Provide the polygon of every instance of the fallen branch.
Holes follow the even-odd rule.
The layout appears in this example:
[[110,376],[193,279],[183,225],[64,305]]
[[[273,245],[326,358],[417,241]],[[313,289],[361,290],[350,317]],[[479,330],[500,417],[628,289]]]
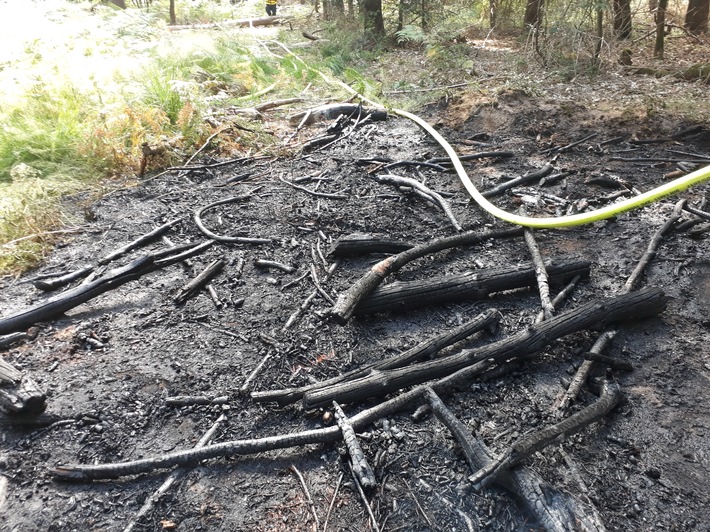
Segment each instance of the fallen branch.
[[543,150],[540,152],[541,154],[558,153],[562,153],[587,141],[597,136],[597,133],[593,133],[588,135],[577,141],[572,142],[564,146],[558,147],[554,147]]
[[303,490],[308,505],[314,519],[316,531],[320,526],[318,517],[316,512],[314,503],[304,479],[302,475],[293,463],[289,468],[296,476]]
[[[123,530],[123,532],[131,532],[139,524],[140,520],[148,514],[154,505],[170,488],[178,480],[186,473],[186,469],[175,469],[163,483],[144,503],[137,513]],[[214,436],[221,423],[226,419],[226,415],[222,414],[214,423],[211,427],[200,439],[196,444],[195,449],[205,447]]]
[[337,119],[340,115],[344,115],[348,117],[357,117],[360,113],[362,118],[369,116],[373,120],[379,121],[387,119],[387,112],[383,109],[372,109],[364,107],[360,104],[346,103],[338,104],[329,104],[321,106],[295,114],[288,118],[289,122],[293,125],[309,125],[319,121],[324,121]]
[[165,256],[186,249],[183,247],[173,248],[140,257],[125,266],[111,270],[104,275],[87,284],[79,286],[61,293],[31,308],[0,319],[0,334],[26,329],[35,323],[49,320],[59,316],[71,309],[97,296],[159,269],[195,255],[213,244],[212,240],[196,246],[193,245],[181,253]]
[[[551,532],[568,532],[572,530],[599,531],[604,530],[603,526],[598,526],[594,518],[586,515],[579,502],[573,496],[563,493],[548,485],[531,470],[524,468],[516,468],[512,470],[503,471],[493,481],[514,494],[537,520],[544,530]],[[429,405],[436,416],[450,431],[461,447],[471,470],[475,472],[488,466],[492,461],[490,452],[483,443],[473,437],[468,429],[445,405],[434,391],[427,387],[426,394]]]
[[377,483],[374,473],[367,460],[358,441],[354,430],[347,417],[338,403],[334,401],[333,406],[335,413],[335,417],[337,424],[341,430],[342,436],[350,457],[350,465],[357,480],[363,488],[368,489],[375,487]]
[[380,238],[368,235],[356,234],[352,234],[337,239],[327,255],[339,257],[377,253],[383,253],[387,254],[398,253],[410,249],[415,246],[409,243]]
[[530,434],[515,442],[511,447],[490,463],[469,478],[472,483],[480,487],[489,485],[502,473],[519,464],[528,457],[544,448],[561,436],[567,436],[578,432],[588,425],[605,416],[618,404],[622,396],[619,384],[606,380],[603,385],[599,399],[589,406],[557,423]]
[[32,379],[27,374],[20,371],[0,356],[0,410],[10,415],[25,416],[35,416],[40,414],[46,409],[46,395]]
[[[377,288],[355,308],[354,315],[358,316],[390,311],[412,310],[421,307],[454,302],[481,300],[486,298],[493,293],[533,286],[536,281],[536,268],[528,266],[483,269],[459,275],[438,276],[414,281],[397,281]],[[590,269],[590,262],[579,261],[555,261],[547,265],[552,281],[562,285],[578,275],[588,278]]]
[[181,304],[194,295],[204,286],[212,280],[224,267],[226,263],[226,259],[223,257],[212,262],[196,277],[182,287],[174,297],[174,302],[177,304]]
[[208,29],[218,29],[227,26],[249,27],[254,26],[263,26],[278,25],[290,21],[294,17],[284,16],[271,16],[273,17],[252,18],[242,19],[224,20],[219,22],[199,24],[177,25],[170,25],[166,27],[171,31]]
[[226,236],[218,235],[212,232],[205,227],[201,218],[205,211],[217,206],[249,199],[258,188],[243,195],[231,197],[214,202],[208,205],[195,210],[193,217],[195,223],[203,234],[216,241],[228,243],[253,244],[268,244],[272,242],[272,239],[242,237]]
[[165,233],[171,228],[184,219],[182,218],[178,218],[164,224],[140,237],[111,252],[102,258],[98,260],[98,264],[104,265],[124,255],[130,251],[136,248],[154,240]]
[[45,291],[51,291],[64,286],[78,279],[84,278],[93,272],[95,268],[91,264],[60,276],[49,279],[39,279],[34,281],[33,284],[36,288]]
[[442,196],[425,185],[414,179],[405,177],[398,176],[391,174],[377,175],[372,177],[377,182],[400,186],[406,186],[411,187],[423,193],[432,198],[441,208],[453,226],[458,232],[462,231],[462,227],[456,218],[448,202]]
[[365,366],[324,381],[296,388],[252,392],[251,397],[255,402],[276,401],[282,406],[299,401],[305,393],[330,386],[337,383],[362,377],[368,375],[372,370],[383,369],[392,369],[405,366],[411,363],[423,360],[432,356],[446,348],[455,344],[484,329],[492,329],[498,322],[498,311],[494,309],[488,309],[462,325],[446,331],[400,354]]
[[[27,331],[23,332],[19,332],[11,333],[6,335],[0,336],[0,350],[5,349],[17,343],[27,340],[34,340],[38,336],[39,332],[39,328],[35,327],[30,327]],[[0,372],[0,382],[2,379],[2,375]]]
[[532,230],[529,228],[524,228],[524,238],[532,259],[535,271],[544,319],[550,319],[554,314],[555,309],[550,298],[549,281],[549,277],[548,272],[543,260]]
[[254,262],[254,266],[261,269],[277,269],[282,271],[286,273],[292,273],[297,270],[292,266],[275,261],[263,259],[256,259]]
[[[319,290],[316,288],[290,316],[281,330],[285,331],[290,328],[303,313],[310,307],[312,303],[319,294]],[[340,264],[339,260],[337,260],[330,265],[325,274],[323,281],[327,281]]]
[[345,324],[351,318],[355,309],[363,298],[369,295],[388,275],[397,271],[410,262],[414,260],[436,252],[451,248],[480,243],[490,239],[501,238],[507,238],[522,235],[522,228],[485,233],[479,233],[471,231],[448,237],[441,238],[419,245],[383,260],[376,264],[364,275],[349,288],[337,298],[336,304],[331,309],[330,314],[338,323]]
[[[671,215],[652,237],[645,251],[634,270],[627,280],[619,294],[629,293],[636,287],[640,280],[646,267],[655,255],[664,235],[678,222],[686,205],[686,200],[680,200],[675,206]],[[556,415],[561,417],[572,402],[577,396],[595,364],[594,358],[589,358],[582,363],[575,374],[567,390],[555,403]],[[611,343],[619,331],[612,329],[608,329],[599,335],[590,351],[594,355],[601,355]]]
[[365,377],[306,393],[303,398],[304,408],[315,408],[336,400],[341,403],[360,401],[366,398],[379,397],[400,389],[450,375],[465,368],[476,375],[496,364],[527,357],[539,352],[553,340],[586,329],[603,327],[609,323],[637,316],[648,316],[660,312],[665,306],[665,298],[660,290],[648,289],[643,291],[619,295],[610,299],[592,301],[578,308],[531,326],[509,337],[485,346],[464,350],[457,354],[441,359],[420,363],[403,368],[373,371]]
[[489,198],[499,195],[508,190],[517,186],[525,184],[547,176],[553,171],[554,167],[550,164],[547,164],[540,169],[536,171],[528,173],[500,184],[486,191],[482,192],[482,197]]
[[344,200],[349,198],[349,196],[340,194],[328,193],[320,192],[309,189],[306,187],[299,185],[287,180],[280,175],[279,180],[295,189],[303,191],[309,194],[317,197],[321,197],[331,199],[335,199]]
[[[475,160],[483,158],[504,158],[513,157],[514,153],[510,151],[487,151],[485,152],[481,152],[474,154],[468,154],[459,156],[459,161],[466,161]],[[426,162],[435,164],[439,164],[447,166],[451,166],[453,164],[450,158],[446,157],[429,158]]]

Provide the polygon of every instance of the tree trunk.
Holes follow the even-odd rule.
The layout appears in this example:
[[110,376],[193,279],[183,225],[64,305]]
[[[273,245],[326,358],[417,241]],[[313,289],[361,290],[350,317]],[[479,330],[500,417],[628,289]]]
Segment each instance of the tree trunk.
[[614,20],[614,30],[618,39],[621,40],[625,40],[630,37],[632,29],[632,20],[630,4],[630,0],[614,0],[613,4]]
[[604,6],[598,3],[596,10],[596,40],[594,54],[594,61],[598,64],[603,42],[603,26],[604,10]]
[[697,34],[708,33],[708,20],[710,12],[710,0],[689,0],[684,23],[686,28],[692,33]]
[[424,32],[426,32],[429,26],[430,8],[426,0],[421,0],[420,6],[421,8],[420,12],[421,20],[421,27]]
[[174,25],[173,26],[177,24],[176,13],[175,4],[175,0],[170,0],[169,5],[169,9],[170,25]]
[[489,18],[490,28],[493,29],[495,28],[497,21],[497,0],[489,0]]
[[126,9],[127,8],[125,0],[110,0],[111,3],[122,9]]
[[384,36],[385,32],[382,10],[382,4],[381,0],[364,0],[362,3],[364,22],[364,28],[365,36],[368,38],[378,39]]
[[665,16],[668,0],[659,0],[656,15],[656,37],[654,51],[654,58],[659,59],[663,59],[664,53],[665,20]]
[[541,23],[544,4],[544,0],[527,0],[524,23],[526,29],[537,29]]

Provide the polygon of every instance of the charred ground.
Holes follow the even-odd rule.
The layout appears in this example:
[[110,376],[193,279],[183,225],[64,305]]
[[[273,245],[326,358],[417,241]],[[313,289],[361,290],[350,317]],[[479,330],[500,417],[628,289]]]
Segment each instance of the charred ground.
[[[171,172],[109,195],[93,206],[84,232],[67,239],[39,270],[19,279],[4,279],[0,298],[4,317],[47,298],[26,281],[40,273],[78,268],[171,219],[185,217],[167,236],[176,244],[205,240],[190,217],[195,209],[226,197],[250,193],[249,199],[210,210],[203,221],[217,233],[272,239],[271,245],[215,245],[193,260],[192,267],[172,266],[125,285],[40,326],[38,338],[4,351],[3,358],[30,375],[48,392],[47,413],[62,421],[46,427],[17,426],[3,419],[0,489],[0,509],[7,530],[121,530],[168,474],[159,472],[112,481],[73,484],[54,481],[48,471],[53,465],[131,460],[191,447],[222,413],[227,414],[213,441],[262,437],[323,425],[323,411],[254,403],[238,391],[264,357],[270,357],[253,383],[256,390],[295,386],[326,378],[408,348],[491,307],[501,311],[498,332],[472,338],[473,346],[529,326],[540,308],[536,289],[497,294],[483,302],[463,302],[410,311],[355,318],[343,326],[322,318],[331,305],[322,296],[286,331],[283,325],[315,289],[310,276],[291,283],[314,268],[321,280],[332,259],[325,254],[336,239],[357,232],[417,243],[455,232],[441,211],[420,198],[373,182],[363,159],[424,161],[444,154],[418,127],[398,117],[364,126],[326,148],[294,157],[251,160],[217,169]],[[609,530],[701,530],[708,521],[709,355],[710,268],[705,233],[695,225],[695,232],[671,232],[647,271],[642,285],[662,287],[671,300],[661,316],[624,325],[610,352],[634,365],[634,372],[616,374],[626,400],[604,420],[538,454],[526,463],[552,485],[593,503]],[[677,158],[672,149],[710,156],[708,131],[655,144],[636,144],[630,141],[670,136],[693,125],[665,117],[604,110],[557,98],[533,98],[511,90],[491,100],[470,96],[431,106],[431,119],[463,154],[495,148],[514,152],[514,157],[467,162],[470,175],[482,190],[551,162],[547,147],[562,146],[594,133],[595,137],[557,156],[554,169],[571,175],[543,188],[535,183],[494,200],[511,211],[525,203],[531,216],[591,206],[620,188],[608,189],[614,177],[642,191],[658,185],[675,166],[665,163],[616,161],[617,156]],[[313,530],[313,517],[291,464],[303,474],[322,525],[342,475],[328,523],[330,530],[367,530],[371,525],[337,446],[323,445],[204,462],[193,468],[157,504],[136,530]],[[413,421],[410,410],[375,423],[360,438],[379,484],[368,496],[381,530],[510,530],[536,527],[508,494],[495,488],[476,492],[467,480],[470,472],[457,443],[434,417]],[[553,421],[551,406],[594,338],[594,333],[581,333],[553,342],[539,358],[504,376],[470,383],[470,387],[447,398],[446,403],[493,451],[500,452],[527,432]],[[535,232],[543,258],[585,258],[592,262],[591,278],[579,285],[563,309],[619,292],[654,231],[665,221],[678,197],[591,226]],[[522,238],[442,252],[411,264],[394,278],[413,279],[531,261]],[[506,227],[473,205],[453,173],[407,168],[400,171],[447,195],[463,228],[486,230]],[[219,309],[204,290],[181,306],[172,302],[175,292],[206,265],[220,256],[228,263],[212,283],[224,305]],[[335,298],[382,256],[344,258],[322,289]],[[228,396],[226,405],[170,407],[165,399],[178,395]],[[294,273],[256,268],[255,259],[268,259],[295,267]],[[307,177],[298,184],[343,198],[316,197],[282,182]],[[698,206],[707,191],[703,185],[682,195]],[[595,399],[587,390],[575,409]],[[346,407],[349,415],[374,401]],[[248,173],[248,178],[226,185],[228,178]],[[165,247],[159,240],[147,249]]]

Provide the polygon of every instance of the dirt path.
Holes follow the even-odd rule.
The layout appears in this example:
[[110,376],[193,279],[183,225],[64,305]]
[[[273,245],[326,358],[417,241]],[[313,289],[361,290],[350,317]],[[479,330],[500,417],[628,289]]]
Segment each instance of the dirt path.
[[[315,289],[309,276],[296,281],[314,267],[321,281],[333,260],[324,254],[338,237],[358,232],[418,243],[454,232],[443,214],[425,200],[372,182],[359,159],[424,160],[442,154],[411,122],[391,118],[362,128],[323,151],[284,160],[260,160],[207,171],[173,172],[109,196],[94,206],[87,231],[66,241],[41,270],[16,281],[5,280],[0,295],[3,317],[47,298],[24,281],[37,273],[77,268],[171,219],[182,216],[185,220],[167,234],[175,244],[204,240],[189,216],[194,209],[220,199],[251,191],[250,199],[208,211],[204,222],[217,233],[273,239],[271,244],[259,246],[217,244],[193,261],[193,269],[173,266],[121,287],[42,325],[38,339],[3,352],[5,359],[31,374],[48,393],[48,412],[61,422],[42,429],[4,425],[0,455],[0,512],[9,530],[121,530],[168,474],[163,472],[89,484],[70,484],[52,481],[48,469],[55,465],[129,460],[192,447],[220,414],[227,414],[213,441],[258,437],[322,426],[324,412],[253,403],[238,391],[266,354],[270,356],[254,385],[257,390],[296,386],[323,379],[406,349],[491,307],[500,310],[501,325],[494,337],[480,336],[474,344],[500,338],[532,323],[540,305],[535,289],[498,294],[482,302],[471,301],[355,319],[343,327],[319,317],[331,306],[322,296],[285,332],[284,323]],[[662,316],[624,325],[610,352],[634,365],[634,372],[615,374],[627,399],[608,418],[525,462],[551,484],[593,503],[609,530],[702,530],[708,519],[708,411],[710,264],[705,233],[674,232],[665,240],[642,285],[662,287],[672,299]],[[667,135],[689,126],[666,119],[601,119],[598,113],[582,106],[511,92],[501,94],[495,106],[465,98],[437,111],[438,121],[456,127],[444,131],[462,153],[494,149],[514,151],[514,158],[469,162],[470,173],[482,188],[535,169],[551,159],[542,150],[595,133],[599,136],[559,156],[554,170],[572,173],[552,186],[526,186],[495,201],[512,211],[524,202],[533,216],[579,206],[611,193],[609,179],[618,177],[642,191],[658,185],[672,165],[619,162],[612,157],[670,156],[674,149],[710,156],[708,138],[700,135],[673,143],[634,145],[627,140]],[[312,530],[312,515],[291,465],[303,474],[322,526],[341,474],[343,478],[329,520],[330,530],[368,530],[368,518],[337,446],[320,445],[241,458],[211,460],[191,469],[139,524],[142,530]],[[440,423],[429,417],[414,422],[409,411],[388,417],[365,430],[361,440],[379,485],[368,497],[383,530],[508,530],[535,527],[513,499],[497,489],[474,492],[459,447]],[[510,374],[478,382],[446,399],[448,406],[497,453],[527,432],[553,421],[551,407],[564,379],[590,347],[594,333],[580,333],[552,343],[539,359]],[[591,278],[579,286],[565,308],[618,292],[655,231],[673,210],[674,198],[593,226],[536,233],[544,258],[585,258],[592,262]],[[527,262],[531,259],[521,238],[445,252],[412,264],[394,277],[405,280]],[[447,195],[462,226],[473,229],[504,228],[474,207],[453,175],[424,168],[400,171]],[[178,306],[171,297],[193,274],[220,256],[228,263],[212,284],[224,305],[218,309],[206,291]],[[322,288],[334,298],[382,256],[345,258]],[[226,404],[182,407],[166,406],[166,398],[178,395],[228,396]],[[255,259],[272,260],[295,267],[294,273],[256,268]],[[304,193],[278,180],[310,177],[299,184],[342,199]],[[696,206],[707,191],[701,187],[683,195]],[[248,179],[224,186],[226,178],[247,173]],[[346,406],[349,415],[373,403]],[[626,140],[601,145],[622,134]],[[585,391],[580,405],[594,398]]]

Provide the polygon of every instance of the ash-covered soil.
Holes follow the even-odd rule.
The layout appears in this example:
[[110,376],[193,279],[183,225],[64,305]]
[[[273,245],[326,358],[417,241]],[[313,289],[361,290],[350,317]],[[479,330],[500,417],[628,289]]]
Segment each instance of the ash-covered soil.
[[[19,279],[4,279],[0,299],[3,317],[49,298],[26,281],[38,274],[81,267],[173,218],[184,217],[167,235],[174,244],[207,240],[192,220],[192,211],[223,198],[250,193],[249,199],[216,207],[205,214],[204,223],[216,233],[272,239],[265,245],[216,244],[186,265],[174,265],[108,292],[41,326],[38,337],[2,352],[4,359],[31,375],[47,393],[47,413],[60,422],[44,427],[18,426],[3,417],[0,459],[0,512],[3,530],[122,530],[170,473],[163,471],[96,483],[58,483],[49,472],[55,465],[133,460],[192,447],[222,413],[226,415],[211,442],[268,436],[324,426],[324,411],[255,403],[238,392],[255,368],[269,356],[253,384],[255,390],[283,388],[321,380],[407,349],[490,308],[499,309],[499,330],[474,336],[467,345],[482,345],[531,325],[540,307],[537,290],[516,290],[473,301],[357,318],[342,326],[324,317],[331,305],[319,291],[310,307],[286,330],[285,323],[316,289],[309,271],[315,270],[325,293],[334,299],[383,255],[344,258],[329,279],[324,274],[334,261],[326,253],[337,238],[357,232],[419,244],[455,232],[441,210],[418,196],[373,182],[362,159],[424,160],[444,154],[419,128],[402,118],[364,125],[325,149],[288,158],[258,159],[208,170],[171,172],[109,195],[93,206],[84,232],[67,238],[40,269]],[[659,317],[623,324],[608,354],[633,364],[633,372],[614,372],[626,400],[603,420],[538,453],[524,463],[554,487],[573,494],[598,512],[608,530],[704,530],[709,522],[710,401],[709,396],[710,260],[707,237],[701,226],[668,234],[645,274],[641,285],[661,287],[671,299]],[[641,192],[660,185],[675,164],[619,161],[612,157],[684,158],[677,151],[710,156],[707,132],[654,144],[634,144],[629,141],[669,136],[692,125],[661,117],[614,116],[571,102],[532,98],[510,91],[493,102],[465,98],[430,110],[432,119],[462,154],[499,149],[515,152],[511,158],[475,160],[465,165],[481,190],[553,161],[546,148],[562,146],[596,132],[595,137],[557,156],[553,166],[571,174],[551,185],[521,187],[493,201],[513,212],[524,203],[530,215],[540,216],[600,206],[621,188],[607,188],[616,177]],[[311,445],[301,448],[205,461],[191,468],[155,504],[134,530],[315,530],[313,514],[330,530],[372,530],[371,522],[338,445]],[[414,421],[411,409],[383,419],[361,432],[361,442],[379,483],[367,496],[380,530],[529,530],[537,526],[509,494],[497,488],[474,491],[461,449],[445,427],[431,415]],[[444,399],[456,415],[496,453],[526,434],[555,421],[552,405],[597,335],[587,331],[552,342],[539,357],[500,377],[477,382]],[[534,231],[544,258],[585,258],[592,262],[591,278],[579,284],[561,311],[617,293],[679,197],[673,197],[607,221],[570,229]],[[415,261],[387,282],[531,262],[527,246],[520,237],[447,251]],[[484,231],[508,227],[478,209],[453,173],[407,167],[395,170],[447,195],[463,228]],[[222,256],[228,263],[212,284],[223,305],[219,308],[204,290],[181,306],[173,302],[174,293],[209,263]],[[175,395],[229,397],[225,404],[172,407],[165,400]],[[293,266],[293,273],[255,267],[258,258]],[[708,190],[706,184],[681,194],[697,207]],[[159,240],[115,262],[121,265],[146,252],[167,246]],[[312,509],[291,465],[302,474],[313,502]],[[596,399],[586,388],[572,411]],[[381,400],[344,406],[350,415]],[[325,195],[317,196],[289,186],[282,178]],[[225,180],[248,172],[251,176],[228,185]]]

